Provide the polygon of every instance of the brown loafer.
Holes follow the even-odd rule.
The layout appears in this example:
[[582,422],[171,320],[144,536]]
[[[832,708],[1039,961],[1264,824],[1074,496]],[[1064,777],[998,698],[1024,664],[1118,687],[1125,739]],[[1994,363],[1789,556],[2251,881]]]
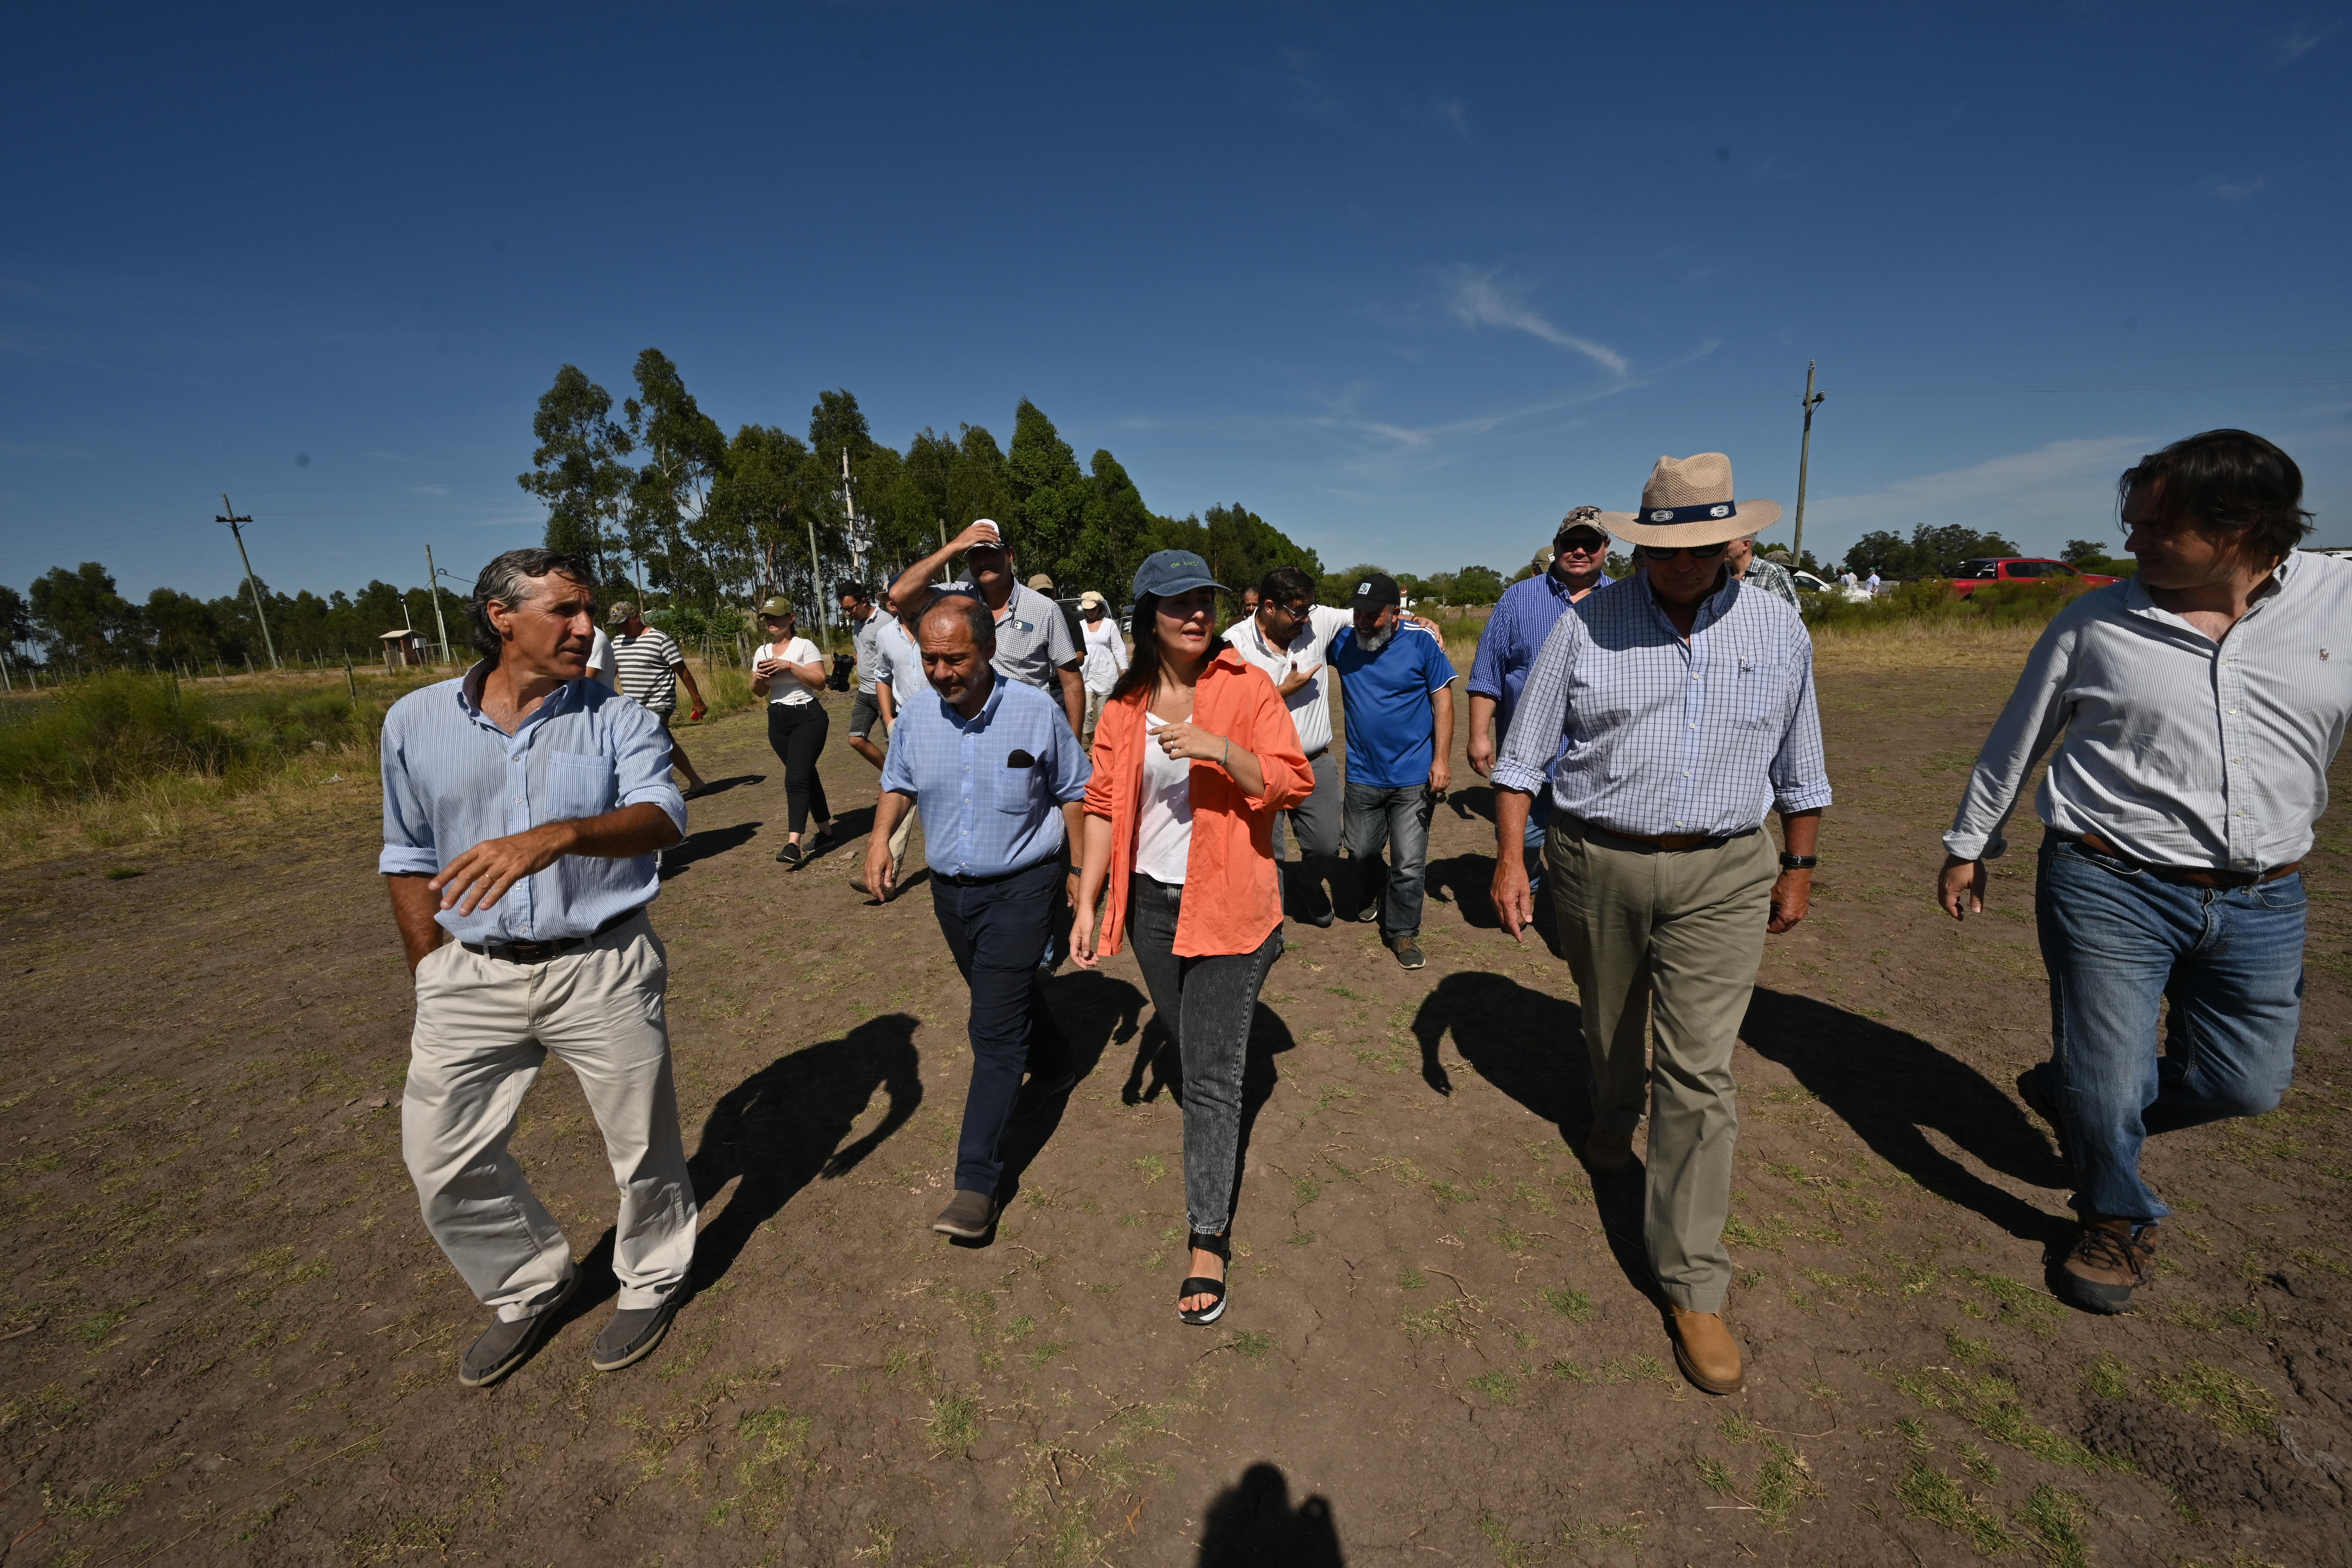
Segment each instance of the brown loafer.
[[1584,1159],[1594,1171],[1610,1174],[1622,1173],[1633,1164],[1632,1134],[1616,1132],[1596,1126],[1588,1138],[1584,1150]]
[[1738,1346],[1718,1312],[1691,1312],[1676,1307],[1672,1310],[1676,1363],[1688,1381],[1704,1391],[1717,1395],[1738,1392],[1743,1385],[1743,1370]]

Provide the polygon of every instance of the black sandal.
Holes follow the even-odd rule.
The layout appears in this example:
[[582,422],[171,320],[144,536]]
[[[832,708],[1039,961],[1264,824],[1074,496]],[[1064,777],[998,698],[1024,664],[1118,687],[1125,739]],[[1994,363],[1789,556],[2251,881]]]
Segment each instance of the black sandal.
[[[1227,1280],[1195,1276],[1187,1278],[1180,1288],[1179,1301],[1196,1295],[1212,1295],[1214,1299],[1208,1308],[1189,1311],[1180,1306],[1179,1316],[1183,1323],[1192,1326],[1206,1326],[1218,1321],[1225,1311],[1228,1302]],[[1231,1254],[1229,1235],[1213,1236],[1192,1232],[1187,1243],[1192,1248],[1207,1252],[1225,1262],[1230,1274]]]

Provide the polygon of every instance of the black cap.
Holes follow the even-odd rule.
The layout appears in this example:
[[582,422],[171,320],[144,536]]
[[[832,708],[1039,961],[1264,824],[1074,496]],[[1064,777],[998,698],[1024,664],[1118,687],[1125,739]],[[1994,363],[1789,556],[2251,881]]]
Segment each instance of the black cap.
[[1402,598],[1401,588],[1395,579],[1384,574],[1373,573],[1360,582],[1349,599],[1351,609],[1386,605],[1401,605]]

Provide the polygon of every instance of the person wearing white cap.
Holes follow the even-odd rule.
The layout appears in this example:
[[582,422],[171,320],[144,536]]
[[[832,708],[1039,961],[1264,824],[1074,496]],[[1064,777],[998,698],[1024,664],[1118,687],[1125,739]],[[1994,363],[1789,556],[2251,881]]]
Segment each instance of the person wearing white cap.
[[[1648,1111],[1645,1233],[1651,1265],[1671,1310],[1677,1364],[1696,1387],[1724,1394],[1742,1386],[1740,1348],[1721,1317],[1732,1270],[1723,1246],[1738,1115],[1731,1062],[1768,935],[1789,931],[1806,916],[1821,814],[1832,802],[1811,679],[1811,647],[1800,616],[1780,599],[1729,574],[1726,545],[1778,520],[1777,502],[1735,500],[1729,458],[1716,453],[1658,459],[1637,512],[1601,513],[1596,521],[1634,546],[1637,575],[1568,607],[1538,653],[1494,770],[1499,847],[1492,895],[1503,926],[1517,940],[1534,910],[1520,846],[1534,795],[1549,791],[1555,809],[1546,845],[1557,929],[1580,996],[1595,1119],[1584,1157],[1604,1177],[1633,1166],[1633,1133]],[[1761,822],[1770,806],[1780,813],[1785,847],[1777,857]]]
[[1059,700],[1075,736],[1082,731],[1084,705],[1080,649],[1061,607],[1052,597],[1014,579],[1014,549],[993,519],[977,520],[944,546],[908,568],[894,583],[893,593],[903,599],[917,598],[931,586],[933,578],[957,555],[964,556],[966,577],[938,587],[939,593],[974,595],[990,607],[997,632],[992,667],[1007,678],[1041,689]]
[[1091,744],[1105,700],[1129,663],[1124,640],[1101,593],[1087,589],[1079,597],[1083,654],[1081,675],[1086,693],[1086,708],[1081,737],[1087,745]]

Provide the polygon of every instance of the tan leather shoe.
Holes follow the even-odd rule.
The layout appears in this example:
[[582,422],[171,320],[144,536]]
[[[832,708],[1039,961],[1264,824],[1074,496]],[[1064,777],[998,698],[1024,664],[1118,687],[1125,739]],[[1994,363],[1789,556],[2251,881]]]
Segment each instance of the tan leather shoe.
[[1631,1134],[1615,1132],[1597,1126],[1589,1136],[1584,1151],[1584,1157],[1589,1165],[1597,1172],[1612,1174],[1620,1173],[1629,1169],[1633,1163]]
[[1687,1311],[1678,1307],[1672,1309],[1677,1365],[1691,1384],[1710,1394],[1726,1394],[1739,1391],[1743,1385],[1743,1371],[1739,1349],[1719,1313]]

